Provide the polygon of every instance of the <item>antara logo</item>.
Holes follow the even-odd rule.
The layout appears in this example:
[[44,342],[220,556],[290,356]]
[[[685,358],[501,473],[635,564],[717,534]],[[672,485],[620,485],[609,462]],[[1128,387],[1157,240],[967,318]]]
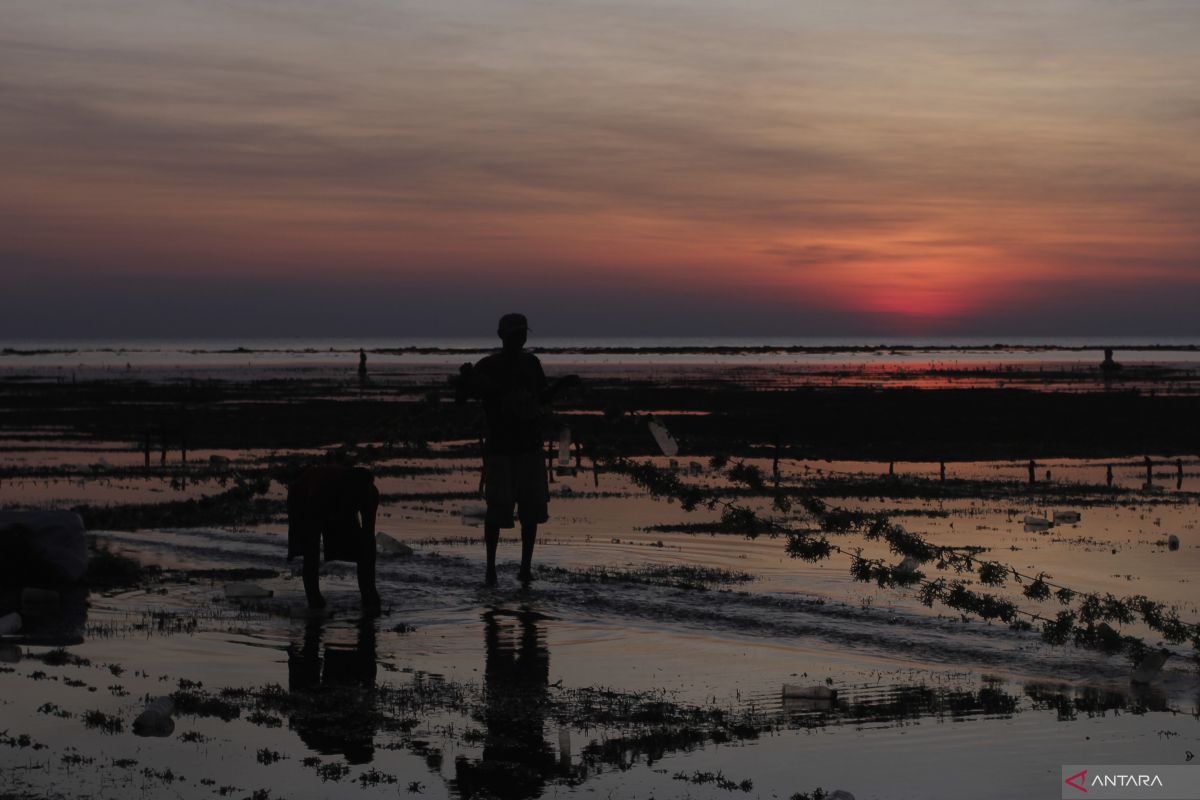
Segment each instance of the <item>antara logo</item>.
[[1085,785],[1086,780],[1087,770],[1083,770],[1065,779],[1066,784],[1084,793],[1089,792]]
[[1144,787],[1163,786],[1162,781],[1158,775],[1151,775],[1113,774],[1111,775],[1095,775],[1090,783],[1092,787],[1098,786],[1111,787]]
[[1084,793],[1089,793],[1088,786],[1094,787],[1145,787],[1164,786],[1161,778],[1156,774],[1152,775],[1144,774],[1137,775],[1131,774],[1095,774],[1089,782],[1087,779],[1088,770],[1083,770],[1065,779],[1066,784]]

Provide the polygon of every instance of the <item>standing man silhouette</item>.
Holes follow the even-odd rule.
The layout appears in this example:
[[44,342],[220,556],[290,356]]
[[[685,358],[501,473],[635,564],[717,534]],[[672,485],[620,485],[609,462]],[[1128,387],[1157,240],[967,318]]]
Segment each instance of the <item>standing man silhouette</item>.
[[548,520],[549,492],[547,470],[542,450],[544,408],[560,390],[579,383],[578,375],[565,376],[552,385],[548,383],[539,359],[524,349],[529,330],[525,315],[512,313],[500,317],[497,332],[502,342],[502,351],[485,357],[476,364],[465,364],[460,368],[459,400],[472,395],[483,401],[487,425],[484,462],[486,513],[484,531],[487,560],[485,581],[490,587],[496,584],[495,556],[501,529],[513,528],[514,506],[521,525],[522,555],[519,579],[526,586],[532,579],[532,558],[538,525]]

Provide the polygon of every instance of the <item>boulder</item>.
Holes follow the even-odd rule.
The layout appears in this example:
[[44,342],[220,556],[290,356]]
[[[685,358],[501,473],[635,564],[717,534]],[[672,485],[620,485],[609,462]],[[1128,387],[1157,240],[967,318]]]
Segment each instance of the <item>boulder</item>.
[[146,737],[163,737],[170,736],[174,730],[174,722],[171,716],[174,710],[174,704],[170,697],[163,696],[150,701],[144,710],[135,720],[132,727],[135,735]]
[[14,612],[0,617],[0,636],[5,635],[9,635],[17,633],[21,630],[23,623],[19,614]]
[[399,541],[393,537],[380,531],[376,536],[377,551],[381,554],[389,556],[408,557],[414,554],[413,548]]
[[1159,676],[1163,667],[1170,656],[1169,652],[1161,650],[1149,653],[1139,661],[1131,676],[1131,683],[1141,685],[1150,684]]

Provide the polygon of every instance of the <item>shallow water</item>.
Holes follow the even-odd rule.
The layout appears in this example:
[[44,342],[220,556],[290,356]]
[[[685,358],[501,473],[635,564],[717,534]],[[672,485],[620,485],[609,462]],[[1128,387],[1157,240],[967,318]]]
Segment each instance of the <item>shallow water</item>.
[[[304,612],[302,586],[283,561],[285,520],[246,526],[94,532],[104,543],[170,569],[255,567],[280,572],[258,582],[275,595],[243,606],[223,598],[223,582],[168,574],[150,589],[91,596],[83,643],[69,649],[92,664],[50,666],[32,658],[52,645],[21,643],[23,660],[0,664],[0,730],[0,791],[47,792],[70,784],[72,796],[223,796],[248,796],[268,788],[274,797],[397,796],[460,797],[479,785],[503,796],[791,797],[792,792],[844,788],[860,798],[1053,796],[1061,762],[1180,763],[1200,745],[1200,680],[1179,652],[1152,688],[1133,688],[1124,659],[1045,643],[1037,636],[921,605],[911,593],[852,582],[844,558],[811,564],[786,557],[781,539],[686,533],[677,526],[715,520],[711,512],[684,513],[609,473],[555,476],[551,521],[539,533],[537,582],[526,592],[515,581],[517,548],[510,531],[501,545],[501,585],[482,588],[481,529],[467,512],[479,506],[477,458],[451,456],[447,442],[432,455],[379,462],[380,529],[415,546],[414,558],[381,560],[378,572],[386,612],[378,621],[360,621],[352,566],[327,564],[322,583],[334,611],[315,621]],[[1051,460],[1038,464],[1038,481],[1049,468],[1055,491],[1048,497],[1026,493],[1027,465],[1019,461],[947,463],[948,485],[964,492],[939,499],[891,496],[879,485],[892,466],[879,462],[782,461],[781,483],[843,491],[845,507],[887,512],[935,543],[987,547],[985,557],[1089,591],[1147,595],[1179,606],[1185,619],[1199,619],[1198,461],[1185,458],[1182,487],[1177,490],[1174,459],[1157,458],[1149,492],[1141,459],[1113,459],[1115,494],[1101,493],[1108,460]],[[0,481],[0,504],[17,506],[112,505],[184,499],[222,490],[210,456],[251,467],[272,454],[265,451],[198,451],[141,475],[142,453],[116,443],[52,451],[24,432],[9,439],[16,476]],[[169,738],[136,738],[128,728],[148,697],[186,690],[194,681],[213,694],[235,688],[239,714],[230,719],[179,712]],[[667,725],[636,714],[592,714],[600,691],[622,709],[654,701],[755,722],[751,737],[697,722]],[[753,580],[689,588],[637,578],[646,565],[748,572]],[[937,463],[896,463],[894,480],[931,492],[941,485]],[[1040,533],[1024,531],[1024,515],[1080,510],[1082,521]],[[836,701],[784,698],[783,684],[834,688]],[[508,751],[502,733],[512,725],[523,756],[508,771],[489,771]],[[86,725],[89,710],[121,719],[122,733]],[[886,556],[882,546],[845,539],[868,556]],[[26,478],[19,473],[48,467],[70,476]],[[720,482],[704,465],[686,480]],[[1169,532],[1184,542],[1175,553],[1163,546]],[[291,700],[272,706],[272,684]],[[1022,605],[1052,613],[1053,603]]]

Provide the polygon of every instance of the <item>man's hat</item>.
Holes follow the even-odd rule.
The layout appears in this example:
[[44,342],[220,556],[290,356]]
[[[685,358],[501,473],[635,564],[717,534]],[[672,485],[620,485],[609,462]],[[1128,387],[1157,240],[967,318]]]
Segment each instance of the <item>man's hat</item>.
[[518,313],[509,313],[501,317],[498,324],[498,335],[503,336],[509,333],[521,330],[530,330],[525,315]]

